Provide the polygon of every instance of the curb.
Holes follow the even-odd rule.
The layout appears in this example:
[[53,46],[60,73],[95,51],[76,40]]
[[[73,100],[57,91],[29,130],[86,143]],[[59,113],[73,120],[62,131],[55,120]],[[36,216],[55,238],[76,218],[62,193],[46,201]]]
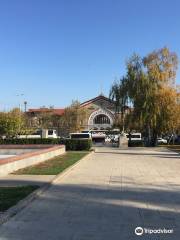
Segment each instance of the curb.
[[71,171],[78,165],[83,161],[86,160],[93,155],[94,151],[92,151],[82,158],[76,162],[72,165],[67,168],[63,171],[55,176],[50,182],[46,183],[41,187],[34,191],[26,197],[18,202],[15,206],[10,207],[7,211],[1,214],[0,215],[0,225],[1,225],[6,222],[12,217],[18,213],[22,210],[29,204],[39,196],[45,192],[51,185],[61,179],[65,176]]
[[168,151],[176,153],[179,155],[180,155],[180,152],[176,151],[177,150],[167,148]]

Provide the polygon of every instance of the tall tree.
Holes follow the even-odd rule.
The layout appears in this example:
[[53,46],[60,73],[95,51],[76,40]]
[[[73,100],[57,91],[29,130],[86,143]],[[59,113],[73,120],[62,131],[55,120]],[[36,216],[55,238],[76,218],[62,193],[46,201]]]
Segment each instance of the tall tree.
[[81,107],[80,103],[77,101],[73,101],[71,105],[65,109],[65,111],[61,119],[61,129],[63,129],[65,135],[69,134],[71,132],[79,132],[83,129],[84,121],[86,118],[87,111]]
[[110,92],[109,96],[112,101],[115,102],[116,111],[115,116],[115,126],[124,131],[125,123],[125,113],[127,108],[128,102],[128,97],[127,93],[126,84],[125,85],[126,80],[124,76],[123,78],[120,79],[120,81],[115,81],[112,86],[110,90]]
[[53,115],[51,111],[47,112],[41,112],[43,113],[39,114],[38,119],[39,127],[43,129],[48,129],[53,127]]
[[0,136],[6,136],[7,138],[11,138],[16,137],[21,134],[23,134],[26,129],[26,125],[24,115],[18,108],[16,108],[9,112],[1,112],[0,115]]
[[[133,126],[137,129],[137,122],[139,126],[139,130],[144,131],[148,138],[151,143],[155,144],[158,135],[164,132],[171,131],[178,127],[178,119],[177,114],[179,107],[177,99],[177,92],[175,86],[175,80],[178,62],[177,54],[170,52],[168,48],[164,48],[153,52],[143,58],[135,54],[128,60],[127,65],[127,74],[119,84],[112,86],[111,91],[120,93],[119,89],[123,88],[125,92],[123,92],[122,96],[126,96],[133,108],[133,110],[130,115],[131,116],[126,116],[129,122],[129,125]],[[117,102],[117,103],[121,108],[121,103]],[[117,100],[120,98],[119,94]]]

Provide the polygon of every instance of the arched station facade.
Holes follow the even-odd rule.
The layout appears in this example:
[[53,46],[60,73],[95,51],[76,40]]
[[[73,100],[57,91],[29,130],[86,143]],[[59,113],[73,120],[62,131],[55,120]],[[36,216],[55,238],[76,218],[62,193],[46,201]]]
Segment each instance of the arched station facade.
[[100,95],[95,98],[89,100],[81,104],[81,107],[86,108],[87,112],[88,113],[83,125],[84,130],[107,130],[112,128],[114,122],[115,114],[115,104],[108,98],[102,95]]

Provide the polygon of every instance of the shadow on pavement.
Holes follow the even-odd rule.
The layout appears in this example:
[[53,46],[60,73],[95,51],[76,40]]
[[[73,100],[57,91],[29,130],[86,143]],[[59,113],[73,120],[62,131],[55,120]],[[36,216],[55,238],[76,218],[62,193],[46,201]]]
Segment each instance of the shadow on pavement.
[[[121,187],[112,181],[107,185],[99,185],[84,184],[80,185],[76,184],[55,184],[9,221],[0,227],[0,239],[7,240],[29,240],[34,239],[85,240],[108,240],[157,239],[180,239],[180,195],[179,186],[175,185],[170,188],[160,185],[136,184],[129,178],[125,179]],[[137,226],[149,228],[163,228],[174,229],[174,234],[150,234],[145,234],[140,237],[135,235],[134,230]]]

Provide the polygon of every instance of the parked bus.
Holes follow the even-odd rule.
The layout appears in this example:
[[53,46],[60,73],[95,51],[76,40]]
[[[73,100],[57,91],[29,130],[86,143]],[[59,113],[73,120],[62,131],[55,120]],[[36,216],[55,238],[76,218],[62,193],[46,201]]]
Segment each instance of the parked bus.
[[19,135],[18,138],[58,138],[57,133],[57,131],[53,129],[41,129],[37,130],[33,133],[25,135]]

